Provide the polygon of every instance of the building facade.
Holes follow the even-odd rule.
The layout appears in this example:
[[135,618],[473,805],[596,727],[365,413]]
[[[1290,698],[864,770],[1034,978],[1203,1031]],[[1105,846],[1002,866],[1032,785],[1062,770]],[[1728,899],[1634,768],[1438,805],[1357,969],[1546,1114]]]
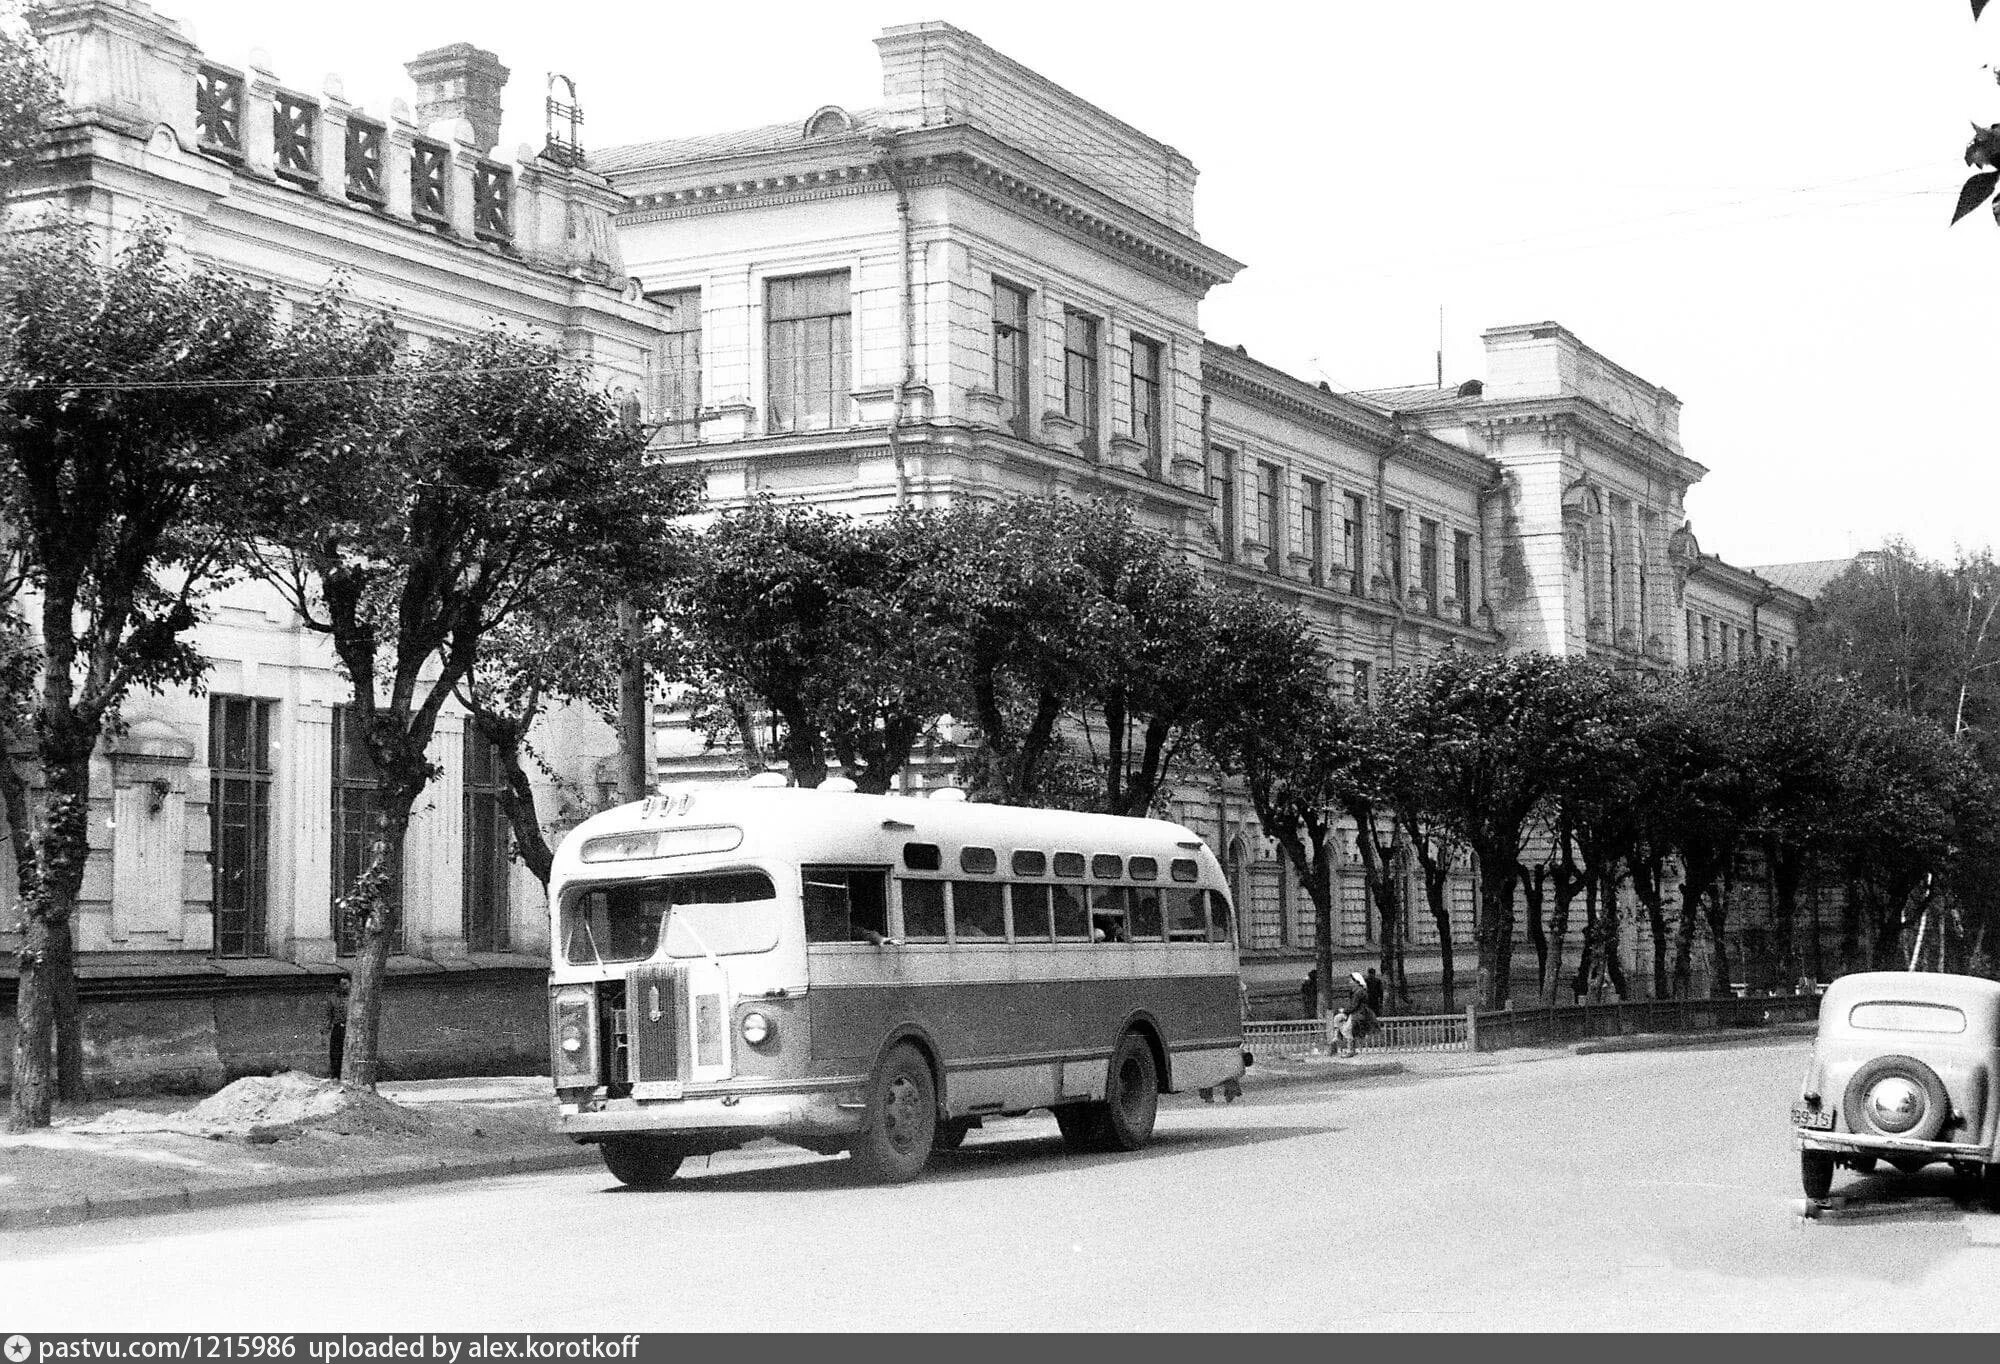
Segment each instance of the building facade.
[[[414,343],[503,321],[559,340],[640,407],[667,459],[699,469],[718,507],[767,492],[857,514],[1021,493],[1119,497],[1218,580],[1277,595],[1309,615],[1357,696],[1383,673],[1453,648],[1587,654],[1626,668],[1672,668],[1698,659],[1791,654],[1804,598],[1701,552],[1683,512],[1684,493],[1705,471],[1680,449],[1677,399],[1548,322],[1487,332],[1485,376],[1457,387],[1342,394],[1284,373],[1203,334],[1199,304],[1242,267],[1197,235],[1193,164],[1176,151],[947,24],[904,24],[881,34],[882,103],[866,110],[803,106],[786,124],[595,151],[493,156],[506,70],[492,54],[462,43],[409,62],[416,100],[371,113],[348,105],[336,79],[312,92],[263,67],[220,64],[139,0],[72,0],[37,20],[73,110],[25,190],[28,201],[66,204],[109,231],[163,214],[189,253],[298,297],[342,274],[356,300],[392,308]],[[134,700],[130,730],[102,754],[80,949],[88,983],[188,978],[189,1022],[228,1071],[276,1057],[226,1040],[221,980],[325,980],[344,955],[330,910],[356,855],[370,785],[343,736],[343,678],[275,599],[241,588],[218,601],[199,643],[215,662],[208,696]],[[482,982],[530,1050],[539,1043],[539,976],[547,946],[538,886],[506,858],[486,764],[448,714],[434,755],[444,774],[414,825],[404,864],[404,951],[392,965],[409,982]],[[1178,791],[1175,812],[1214,841],[1236,878],[1249,974],[1291,992],[1315,943],[1306,899],[1240,799],[1196,782]],[[602,799],[613,736],[595,721],[564,717],[537,738],[555,771],[545,808],[582,810]],[[654,733],[661,775],[724,770],[663,700]],[[1335,946],[1359,960],[1378,946],[1350,841]],[[1410,960],[1418,978],[1436,929],[1415,915]],[[1469,870],[1451,892],[1466,937],[1473,897]],[[414,1010],[408,1033],[417,1055],[429,1015]]]

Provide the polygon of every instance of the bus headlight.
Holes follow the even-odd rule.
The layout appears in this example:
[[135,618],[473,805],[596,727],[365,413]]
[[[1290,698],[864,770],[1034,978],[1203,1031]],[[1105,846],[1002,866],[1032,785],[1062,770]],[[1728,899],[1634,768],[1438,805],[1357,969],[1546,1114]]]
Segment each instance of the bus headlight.
[[743,1014],[740,1025],[741,1033],[745,1041],[753,1046],[765,1043],[774,1033],[774,1028],[768,1017],[760,1012],[753,1011]]
[[597,1082],[597,1062],[595,1041],[593,1000],[589,989],[572,989],[559,992],[552,1001],[554,1054],[552,1059],[558,1086]]

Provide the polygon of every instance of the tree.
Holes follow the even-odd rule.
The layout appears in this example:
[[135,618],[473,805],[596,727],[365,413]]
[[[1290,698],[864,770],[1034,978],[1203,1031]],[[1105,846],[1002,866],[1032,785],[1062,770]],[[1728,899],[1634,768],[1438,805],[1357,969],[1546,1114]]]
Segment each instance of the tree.
[[17,5],[0,3],[0,211],[4,211],[5,196],[14,179],[18,166],[33,153],[45,121],[61,108],[59,85],[48,67],[40,46],[24,23]]
[[131,692],[196,684],[207,666],[187,639],[203,596],[234,570],[247,549],[248,506],[292,438],[273,408],[273,378],[290,372],[297,351],[277,333],[268,296],[212,269],[173,267],[165,229],[146,223],[109,259],[84,226],[59,219],[7,236],[4,281],[8,335],[5,403],[0,408],[0,519],[14,534],[15,574],[34,594],[39,658],[23,662],[18,622],[11,628],[13,677],[34,673],[32,696],[6,727],[31,738],[29,755],[46,789],[38,804],[28,800],[28,774],[9,757],[0,771],[20,874],[24,920],[10,1127],[48,1125],[52,1044],[63,1097],[81,1097],[82,1069],[76,1022],[71,927],[87,859],[91,756]]
[[[546,888],[553,858],[527,765],[536,758],[531,739],[537,722],[552,706],[580,704],[610,724],[617,724],[625,702],[619,682],[628,660],[647,678],[664,679],[673,644],[663,629],[641,629],[635,645],[621,623],[619,601],[626,595],[656,602],[668,591],[683,550],[677,537],[627,545],[612,563],[641,568],[649,582],[620,584],[608,578],[600,564],[567,564],[543,576],[528,605],[486,632],[456,696],[466,709],[475,738],[492,746],[503,780],[498,798],[509,820],[515,853]],[[692,512],[699,494],[693,481],[659,475],[658,498]]]
[[880,520],[861,521],[801,503],[779,505],[765,498],[722,518],[698,539],[669,609],[670,622],[686,650],[695,703],[747,736],[753,708],[768,711],[782,726],[775,745],[799,786],[817,786],[836,765],[864,791],[885,792],[952,703],[962,672],[963,626],[942,522],[936,513],[901,508]]
[[1421,765],[1420,777],[1437,815],[1472,850],[1480,875],[1480,899],[1475,931],[1478,946],[1481,1004],[1499,1008],[1509,996],[1514,923],[1514,894],[1533,817],[1547,798],[1588,713],[1591,688],[1579,682],[1579,672],[1596,665],[1532,653],[1479,658],[1452,651],[1412,677],[1401,716],[1413,735],[1411,761]]
[[1327,664],[1303,619],[1257,596],[1232,597],[1232,645],[1220,665],[1227,671],[1216,679],[1218,691],[1241,702],[1205,710],[1199,725],[1199,739],[1225,775],[1241,776],[1263,832],[1277,843],[1294,868],[1313,905],[1320,1009],[1333,1008],[1334,828],[1341,795],[1356,756],[1351,715],[1336,702],[1326,680]]
[[1936,721],[1952,734],[1969,736],[1993,761],[2000,760],[2000,614],[2000,568],[1989,551],[1960,552],[1950,565],[1923,558],[1905,543],[1894,540],[1879,553],[1855,562],[1821,594],[1800,646],[1802,671],[1838,680],[1890,707]]
[[320,312],[319,362],[329,372],[376,375],[265,503],[259,573],[282,593],[308,629],[326,636],[350,685],[352,723],[378,779],[379,813],[371,860],[338,906],[353,929],[356,953],[341,1081],[371,1089],[377,1072],[381,988],[393,934],[390,899],[412,807],[436,772],[426,753],[444,704],[466,681],[490,635],[533,603],[545,580],[573,564],[601,564],[616,577],[638,576],[633,547],[672,537],[682,501],[604,393],[552,348],[497,328],[477,336],[441,341],[397,362],[386,319],[351,320]]

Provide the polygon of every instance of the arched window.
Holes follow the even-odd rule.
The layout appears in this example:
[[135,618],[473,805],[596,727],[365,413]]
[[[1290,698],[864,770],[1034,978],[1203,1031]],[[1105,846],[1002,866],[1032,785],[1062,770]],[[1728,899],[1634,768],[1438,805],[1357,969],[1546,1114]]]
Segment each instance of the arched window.
[[807,140],[841,136],[852,132],[855,125],[853,117],[838,106],[829,105],[817,110],[807,121],[803,130],[803,137]]

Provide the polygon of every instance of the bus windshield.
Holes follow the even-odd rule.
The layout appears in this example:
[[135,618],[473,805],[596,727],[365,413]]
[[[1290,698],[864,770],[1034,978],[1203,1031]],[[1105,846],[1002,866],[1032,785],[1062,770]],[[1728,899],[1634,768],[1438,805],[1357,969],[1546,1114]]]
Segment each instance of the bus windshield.
[[664,931],[666,954],[674,958],[766,952],[778,944],[780,929],[776,892],[771,878],[763,872],[751,870],[654,879],[580,888],[566,899],[563,916],[564,955],[570,964],[638,962],[652,958],[660,948]]

